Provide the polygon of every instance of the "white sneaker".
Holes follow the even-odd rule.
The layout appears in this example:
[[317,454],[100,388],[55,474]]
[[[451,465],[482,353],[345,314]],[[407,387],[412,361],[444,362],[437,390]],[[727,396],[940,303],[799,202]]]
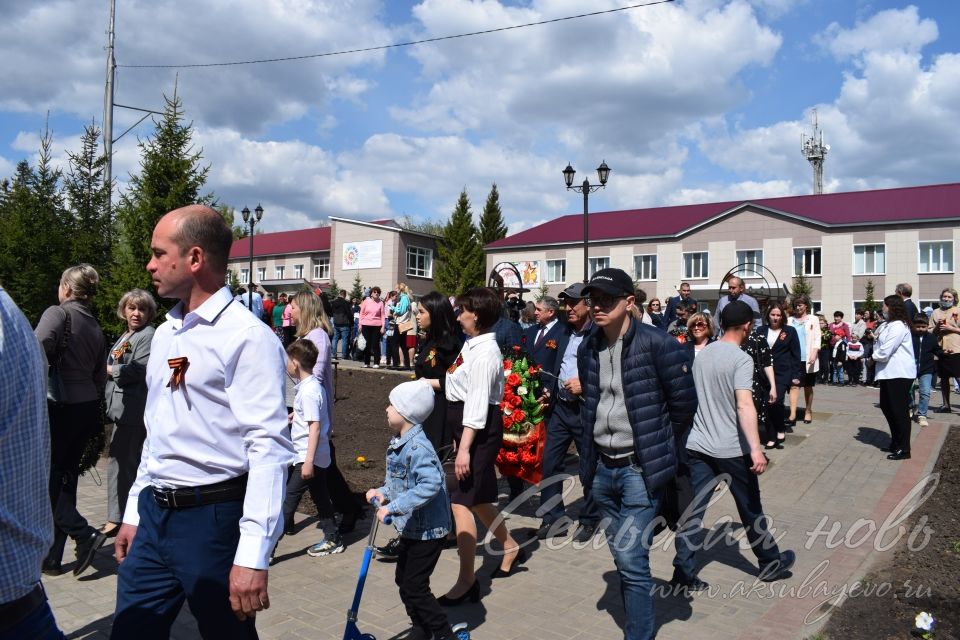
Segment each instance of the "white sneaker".
[[919,426],[924,427],[928,426],[928,421],[926,416],[918,416],[917,421],[919,425]]
[[379,369],[380,367],[380,365],[374,364],[370,366],[374,369]]
[[335,539],[326,539],[313,545],[307,549],[307,554],[312,557],[321,557],[340,553],[344,551],[344,546],[341,540],[333,538]]

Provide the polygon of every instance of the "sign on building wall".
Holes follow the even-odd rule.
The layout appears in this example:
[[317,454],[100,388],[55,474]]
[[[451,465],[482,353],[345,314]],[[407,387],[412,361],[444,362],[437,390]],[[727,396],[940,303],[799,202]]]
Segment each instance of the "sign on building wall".
[[366,241],[343,243],[342,248],[342,270],[375,269],[381,268],[382,264],[382,240]]
[[504,288],[539,288],[541,285],[541,272],[540,261],[521,261],[512,263],[517,269],[520,275],[522,282],[517,282],[517,277],[515,272],[508,268],[501,269],[499,272],[504,281]]

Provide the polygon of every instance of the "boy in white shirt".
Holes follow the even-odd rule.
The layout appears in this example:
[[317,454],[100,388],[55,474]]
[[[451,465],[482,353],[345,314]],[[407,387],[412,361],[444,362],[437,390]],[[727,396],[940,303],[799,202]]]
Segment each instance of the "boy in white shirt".
[[318,357],[317,347],[310,340],[297,340],[289,345],[286,350],[288,356],[287,374],[296,381],[294,407],[291,417],[291,435],[296,457],[294,466],[290,467],[283,509],[284,534],[291,535],[295,533],[293,517],[301,498],[308,488],[317,510],[320,528],[324,531],[324,539],[310,547],[307,552],[311,557],[324,556],[342,552],[345,548],[338,534],[332,505],[327,488],[326,471],[330,465],[330,427],[329,414],[324,405],[327,400],[322,384],[312,373]]

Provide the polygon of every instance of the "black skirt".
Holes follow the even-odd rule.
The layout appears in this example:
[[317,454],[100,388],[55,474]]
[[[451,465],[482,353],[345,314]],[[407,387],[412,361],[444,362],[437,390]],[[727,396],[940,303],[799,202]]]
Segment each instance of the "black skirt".
[[[488,412],[485,428],[476,430],[470,450],[470,473],[464,480],[456,480],[454,486],[450,487],[451,503],[471,507],[478,504],[496,503],[499,496],[495,468],[495,461],[501,447],[503,433],[502,414],[498,405],[488,405]],[[458,447],[463,433],[463,402],[447,402],[447,424]]]

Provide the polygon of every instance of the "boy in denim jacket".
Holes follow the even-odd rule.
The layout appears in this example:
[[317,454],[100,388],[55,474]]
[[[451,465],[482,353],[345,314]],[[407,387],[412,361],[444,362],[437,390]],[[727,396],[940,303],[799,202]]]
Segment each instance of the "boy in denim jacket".
[[430,589],[429,580],[444,547],[444,540],[451,527],[449,502],[444,471],[433,447],[423,432],[421,424],[432,413],[434,406],[434,391],[428,383],[420,380],[400,384],[389,393],[390,404],[386,410],[388,426],[398,433],[390,442],[387,452],[385,485],[366,492],[367,501],[377,498],[382,504],[376,515],[382,522],[389,514],[400,536],[399,551],[395,578],[401,598],[414,627],[411,637],[438,640],[470,640],[465,623],[452,627]]

